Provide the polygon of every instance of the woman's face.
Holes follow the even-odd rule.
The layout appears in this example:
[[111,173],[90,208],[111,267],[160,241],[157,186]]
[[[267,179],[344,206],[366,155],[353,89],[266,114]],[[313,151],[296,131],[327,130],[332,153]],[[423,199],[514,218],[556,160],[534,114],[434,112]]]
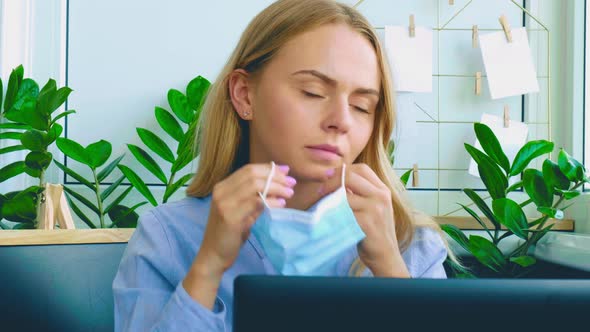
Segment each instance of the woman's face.
[[365,147],[372,133],[380,88],[380,76],[376,54],[370,42],[358,32],[343,24],[330,24],[302,34],[285,44],[254,80],[254,88],[249,92],[252,116],[250,124],[250,154],[252,163],[274,161],[279,164],[290,165],[290,174],[301,180],[324,180],[326,170],[353,162]]

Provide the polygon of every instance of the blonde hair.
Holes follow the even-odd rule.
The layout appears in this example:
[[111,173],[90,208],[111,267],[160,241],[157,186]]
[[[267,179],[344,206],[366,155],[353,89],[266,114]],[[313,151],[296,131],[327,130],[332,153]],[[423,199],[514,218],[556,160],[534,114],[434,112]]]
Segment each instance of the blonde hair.
[[[332,0],[280,0],[273,3],[254,18],[243,33],[235,49],[215,82],[211,86],[204,104],[197,132],[200,149],[199,167],[186,192],[188,196],[201,197],[208,196],[212,192],[214,185],[242,166],[249,162],[249,123],[239,118],[235,111],[231,102],[228,85],[229,75],[236,69],[241,68],[250,73],[255,73],[268,63],[282,46],[297,35],[326,24],[335,23],[346,24],[369,40],[376,52],[381,78],[381,95],[377,107],[373,132],[367,145],[354,163],[366,163],[391,191],[396,233],[401,252],[405,251],[411,242],[416,227],[428,227],[438,232],[449,249],[444,233],[435,221],[429,216],[414,209],[406,195],[405,187],[393,169],[387,154],[387,148],[396,118],[394,94],[390,70],[383,49],[371,24],[355,9]],[[357,257],[350,270],[350,275],[360,275],[366,267]],[[452,251],[448,249],[449,257],[457,261]]]

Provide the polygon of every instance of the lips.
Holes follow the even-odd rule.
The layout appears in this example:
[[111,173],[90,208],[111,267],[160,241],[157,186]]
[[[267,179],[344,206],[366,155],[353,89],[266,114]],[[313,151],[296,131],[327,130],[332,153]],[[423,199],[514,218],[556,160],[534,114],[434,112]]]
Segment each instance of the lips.
[[308,148],[313,149],[329,152],[335,154],[339,156],[342,156],[342,154],[338,147],[336,146],[331,145],[327,144],[322,144],[320,145],[308,146]]

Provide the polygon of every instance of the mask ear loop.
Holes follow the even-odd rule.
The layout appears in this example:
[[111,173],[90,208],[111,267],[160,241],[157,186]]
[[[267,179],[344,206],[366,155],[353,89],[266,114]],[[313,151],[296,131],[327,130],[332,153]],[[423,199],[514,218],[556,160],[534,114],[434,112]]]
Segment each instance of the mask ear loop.
[[275,165],[274,161],[271,161],[271,170],[266,182],[265,187],[263,193],[258,192],[260,193],[259,194],[263,200],[264,201],[266,202],[266,198],[270,187],[271,182],[275,172]]
[[345,178],[346,164],[343,163],[342,167],[341,182],[341,187],[345,187]]

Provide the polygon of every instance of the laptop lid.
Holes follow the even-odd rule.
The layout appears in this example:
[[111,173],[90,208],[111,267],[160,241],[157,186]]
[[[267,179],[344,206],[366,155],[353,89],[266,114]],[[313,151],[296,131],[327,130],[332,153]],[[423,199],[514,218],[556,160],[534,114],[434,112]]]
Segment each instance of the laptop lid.
[[590,279],[399,279],[377,278],[314,277],[261,276],[246,275],[237,277],[234,283],[234,307],[233,328],[234,332],[255,331],[483,331],[540,331],[565,328],[583,324],[590,330]]

